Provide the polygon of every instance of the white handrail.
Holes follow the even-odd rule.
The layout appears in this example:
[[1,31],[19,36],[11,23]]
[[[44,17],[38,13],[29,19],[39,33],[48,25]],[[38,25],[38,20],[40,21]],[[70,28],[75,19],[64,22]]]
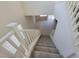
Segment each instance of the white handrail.
[[[25,37],[25,39],[26,40],[28,41],[26,42],[29,42],[28,47],[28,55],[27,53],[28,56],[26,57],[30,57],[32,51],[34,47],[40,36],[41,35],[40,30],[34,29],[21,29],[23,30],[18,30],[18,31],[23,33]],[[27,38],[26,35],[28,36],[28,38],[27,40],[26,38]]]
[[76,21],[79,15],[79,11],[74,19],[73,18],[72,25],[76,22]]
[[79,22],[75,25],[74,26],[73,31],[75,31],[79,26]]
[[[17,30],[12,31],[4,35],[2,38],[0,38],[0,46],[6,42],[12,43],[11,44],[14,47],[14,49],[17,49],[17,51],[15,50],[16,53],[14,55],[10,53],[10,54],[8,50],[5,49],[3,47],[0,47],[0,49],[3,49],[5,52],[4,52],[4,56],[6,54],[6,56],[5,57],[30,57],[31,53],[37,41],[37,42],[41,34],[39,30],[36,29],[23,29],[23,30],[18,30],[18,29],[16,29]],[[17,39],[20,42],[21,45],[20,46],[18,46],[14,43],[14,41],[11,40],[11,36],[14,35],[14,38],[12,37],[13,39]],[[23,34],[25,38],[22,37],[21,33]],[[25,51],[24,53],[23,51]],[[9,56],[7,56],[8,54]],[[22,32],[20,33],[20,32]],[[17,51],[19,51],[17,52]],[[1,50],[0,50],[1,51]],[[7,51],[8,51],[8,52]],[[12,52],[13,53],[13,52]],[[19,53],[19,54],[18,54]]]
[[[22,41],[18,38],[17,34],[16,36],[12,30],[11,32],[10,32],[6,34],[0,38],[1,39],[0,44],[0,52],[1,54],[0,53],[1,58],[2,56],[7,57],[21,57],[19,56],[18,55],[17,53],[21,54],[21,56],[27,56],[21,51],[23,50],[27,51],[27,46],[26,48],[24,44],[22,44]],[[21,43],[20,44],[21,45],[17,46],[18,44],[17,42]],[[2,53],[4,55],[1,56],[1,55]],[[13,39],[14,39],[14,40],[13,41]],[[21,48],[20,49],[20,47],[21,47]]]
[[[72,54],[69,57],[73,58],[72,57],[76,57],[79,56],[79,54],[76,54],[79,53],[79,2],[78,1],[74,1],[74,2],[72,1],[71,2],[69,1],[69,2],[66,2],[66,4],[67,6],[66,6],[66,11],[67,11],[68,17],[70,18],[68,20],[70,20],[71,23],[70,23],[71,25],[70,26],[71,26],[71,30],[72,31],[71,34],[72,36],[71,37],[72,39],[71,39],[73,44],[72,45],[73,45],[73,49],[74,49],[73,51],[76,51],[74,52],[75,54],[73,55]],[[76,52],[78,52],[76,53]],[[72,49],[72,48],[71,49]]]

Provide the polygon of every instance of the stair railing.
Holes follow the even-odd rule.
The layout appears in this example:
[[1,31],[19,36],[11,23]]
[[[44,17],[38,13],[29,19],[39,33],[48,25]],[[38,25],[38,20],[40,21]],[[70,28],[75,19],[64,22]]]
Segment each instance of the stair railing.
[[74,2],[72,1],[73,2],[68,2],[66,3],[68,12],[69,12],[69,16],[71,17],[72,25],[73,37],[73,41],[74,47],[76,52],[79,52],[79,2],[75,1]]
[[[0,47],[0,51],[2,51],[2,55],[0,55],[0,57],[14,57],[15,58],[15,57],[20,57],[21,58],[21,57],[25,57],[27,58],[30,57],[31,53],[37,41],[37,42],[41,34],[40,32],[38,29],[23,29],[21,28],[22,26],[18,24],[16,24],[14,23],[14,24],[11,23],[10,26],[8,25],[8,27],[12,31],[9,34],[8,33],[6,34],[1,38],[2,41],[0,41],[0,45],[1,47]],[[11,46],[9,49],[9,45]],[[12,49],[14,49],[14,51],[12,51]],[[8,40],[8,42],[6,42]],[[6,42],[6,44],[4,44]],[[4,46],[4,48],[2,46]],[[9,38],[7,39],[7,38]],[[9,44],[7,45],[7,44]],[[17,47],[17,46],[19,46]],[[8,47],[6,48],[6,47]],[[4,52],[4,51],[6,51]],[[16,42],[15,42],[16,41]],[[2,45],[3,44],[3,45]],[[8,50],[7,50],[8,49]],[[11,50],[11,51],[10,51]],[[19,52],[18,52],[19,51]]]
[[[41,34],[39,30],[31,29],[25,30],[27,29],[23,30],[18,30],[24,34],[25,38],[24,38],[26,41],[28,46],[27,49],[28,47],[28,54],[29,52],[28,57],[30,57],[32,51],[35,45],[39,38]],[[29,39],[27,40],[25,39]]]
[[0,38],[0,57],[6,58],[4,57],[8,58],[6,57],[11,58],[17,58],[15,57],[19,58],[23,57],[27,57],[27,55],[25,53],[28,51],[26,45],[25,46],[25,41],[21,40],[18,35],[15,34],[15,32],[11,31],[7,33]]

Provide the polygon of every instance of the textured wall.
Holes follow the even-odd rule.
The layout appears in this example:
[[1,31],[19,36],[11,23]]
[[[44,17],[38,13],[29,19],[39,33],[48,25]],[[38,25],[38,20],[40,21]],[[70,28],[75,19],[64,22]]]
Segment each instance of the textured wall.
[[74,53],[73,42],[73,34],[72,36],[73,32],[72,31],[71,20],[67,13],[66,5],[63,3],[57,3],[55,6],[54,13],[56,18],[58,22],[57,26],[55,31],[54,38],[53,40],[56,46],[59,50],[59,51],[61,54],[62,55],[65,57],[68,57]]
[[26,2],[24,2],[26,1],[22,2],[22,7],[24,11],[24,14],[27,15],[35,15],[48,14],[46,15],[50,14],[48,15],[53,14],[53,8],[54,2],[52,2],[46,1],[48,2],[42,1],[37,2],[39,1],[34,1],[28,2],[30,1]]
[[22,25],[25,29],[27,25],[26,21],[27,22],[25,19],[23,12],[21,8],[20,2],[0,2],[0,35],[4,33],[2,32],[6,32],[7,28],[6,30],[5,25],[11,22],[17,22],[21,24],[22,24]]
[[51,14],[51,16],[48,16],[48,19],[44,21],[38,21],[37,23],[37,27],[42,31],[40,32],[44,35],[49,35],[54,27],[55,25],[54,18]]

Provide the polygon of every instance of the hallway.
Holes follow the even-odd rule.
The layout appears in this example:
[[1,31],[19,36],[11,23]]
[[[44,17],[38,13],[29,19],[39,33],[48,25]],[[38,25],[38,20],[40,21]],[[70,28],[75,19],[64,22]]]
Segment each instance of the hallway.
[[55,46],[50,37],[45,35],[41,35],[33,51],[31,55],[32,58],[60,58],[61,56]]

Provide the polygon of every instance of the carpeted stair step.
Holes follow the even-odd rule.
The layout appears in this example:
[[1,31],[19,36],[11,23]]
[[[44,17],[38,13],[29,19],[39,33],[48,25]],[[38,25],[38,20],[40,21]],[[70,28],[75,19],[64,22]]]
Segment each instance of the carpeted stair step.
[[42,51],[34,51],[33,53],[33,57],[36,58],[59,58],[62,57],[58,54],[53,53],[55,54],[52,53],[49,53]]
[[37,50],[38,51],[42,51],[52,53],[58,53],[58,50],[56,48],[48,47],[40,46],[36,46],[35,48],[35,52]]
[[54,47],[55,49],[55,45],[54,45],[50,43],[37,43],[37,46],[41,46],[50,47]]

